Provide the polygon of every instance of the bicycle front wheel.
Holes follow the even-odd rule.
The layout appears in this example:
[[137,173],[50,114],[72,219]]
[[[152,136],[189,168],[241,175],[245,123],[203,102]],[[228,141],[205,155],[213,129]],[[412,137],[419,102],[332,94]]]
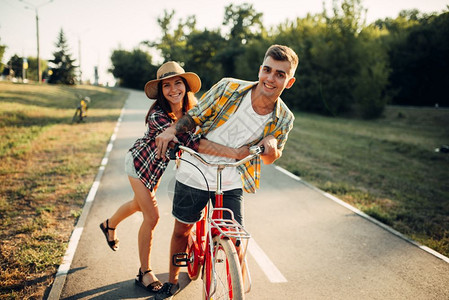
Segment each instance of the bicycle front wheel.
[[[216,300],[221,299],[232,299],[239,300],[244,299],[243,283],[240,265],[237,252],[234,245],[230,239],[223,239],[217,236],[213,239],[215,258],[212,260],[210,255],[206,255],[203,279],[203,299],[212,299]],[[215,277],[213,272],[215,269]]]

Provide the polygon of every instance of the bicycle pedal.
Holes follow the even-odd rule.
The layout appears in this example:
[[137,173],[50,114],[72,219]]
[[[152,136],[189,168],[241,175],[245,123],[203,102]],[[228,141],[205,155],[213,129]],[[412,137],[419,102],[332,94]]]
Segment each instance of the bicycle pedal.
[[190,261],[190,260],[187,253],[185,252],[181,253],[177,253],[173,255],[172,259],[172,263],[174,266],[181,267],[186,267]]

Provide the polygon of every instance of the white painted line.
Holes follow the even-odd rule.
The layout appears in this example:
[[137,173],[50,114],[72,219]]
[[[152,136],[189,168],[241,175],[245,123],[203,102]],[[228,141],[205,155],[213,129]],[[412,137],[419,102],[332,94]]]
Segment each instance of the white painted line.
[[411,239],[383,223],[364,213],[358,209],[336,197],[319,189],[311,184],[306,182],[299,177],[282,168],[278,166],[274,166],[277,170],[301,182],[316,191],[322,194],[326,197],[332,200],[342,206],[352,211],[358,215],[382,228],[391,233],[412,244],[434,256],[448,263],[449,263],[449,258],[436,251],[425,246]]
[[102,166],[106,166],[108,162],[108,158],[106,157],[105,156],[102,160],[101,164]]
[[298,181],[301,181],[301,178],[282,168],[278,166],[274,165],[275,169],[276,169],[281,172],[294,179]]
[[107,153],[111,152],[111,151],[113,147],[113,143],[109,143],[106,150]]
[[[69,269],[70,271],[70,266],[74,256],[77,247],[77,243],[69,243],[66,253],[63,259],[63,263],[59,266],[58,273],[60,275],[64,274],[64,275],[68,274]],[[79,240],[83,230],[82,226],[74,229],[73,234],[72,232],[71,240]]]
[[248,246],[248,250],[254,258],[269,280],[270,282],[275,283],[280,283],[287,282],[287,280],[279,270],[264,252],[259,246],[253,238],[250,238]]
[[100,184],[100,182],[99,181],[95,181],[92,186],[88,195],[86,199],[86,202],[92,202],[95,198],[96,193]]
[[436,251],[432,249],[427,247],[428,246],[419,245],[420,248],[425,251],[430,253],[448,263],[449,263],[449,257],[447,257]]
[[66,278],[70,269],[71,264],[84,228],[85,223],[92,204],[95,198],[96,193],[100,184],[101,179],[108,161],[109,152],[113,149],[113,142],[116,138],[115,132],[117,132],[121,123],[123,115],[125,111],[123,107],[114,130],[114,134],[112,134],[103,158],[99,167],[97,175],[86,199],[80,216],[70,238],[67,250],[63,258],[63,262],[59,267],[57,272],[48,297],[47,300],[59,300],[65,283]]

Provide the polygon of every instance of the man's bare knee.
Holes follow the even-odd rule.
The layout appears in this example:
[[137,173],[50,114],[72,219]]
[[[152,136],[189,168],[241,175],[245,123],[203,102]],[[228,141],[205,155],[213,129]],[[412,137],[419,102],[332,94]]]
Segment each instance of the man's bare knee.
[[191,229],[193,225],[189,224],[185,224],[178,221],[176,221],[173,234],[173,238],[177,240],[183,240],[185,239],[189,236],[190,232]]

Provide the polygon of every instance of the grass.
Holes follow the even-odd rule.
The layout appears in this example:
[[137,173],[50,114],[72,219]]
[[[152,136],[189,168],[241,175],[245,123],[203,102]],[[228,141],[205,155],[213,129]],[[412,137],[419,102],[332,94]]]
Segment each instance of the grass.
[[449,154],[435,152],[435,148],[449,144],[449,110],[441,110],[426,108],[417,109],[412,108],[388,107],[383,118],[374,121],[352,120],[341,118],[329,118],[297,112],[294,128],[289,137],[283,156],[277,163],[303,179],[353,205],[362,211],[417,241],[449,257]]
[[[120,90],[89,86],[70,87],[64,86],[12,84],[0,81],[0,182],[0,261],[1,265],[0,280],[0,299],[41,299],[53,280],[54,276],[64,254],[71,233],[78,217],[85,198],[97,172],[107,144],[114,128],[127,94]],[[71,124],[71,120],[79,100],[76,94],[90,97],[92,101],[88,111],[87,122],[78,124]]]
[[[73,87],[42,85],[25,85],[0,82],[0,265],[0,299],[40,299],[52,282],[87,194],[97,172],[106,146],[126,98],[126,93],[119,90],[88,86]],[[388,107],[384,118],[372,121],[331,118],[297,112],[295,126],[289,137],[283,156],[277,163],[305,180],[351,204],[399,231],[447,256],[449,251],[449,154],[437,153],[433,149],[449,142],[449,110],[419,109]],[[78,99],[76,93],[88,96],[92,99],[86,123],[70,124]]]

